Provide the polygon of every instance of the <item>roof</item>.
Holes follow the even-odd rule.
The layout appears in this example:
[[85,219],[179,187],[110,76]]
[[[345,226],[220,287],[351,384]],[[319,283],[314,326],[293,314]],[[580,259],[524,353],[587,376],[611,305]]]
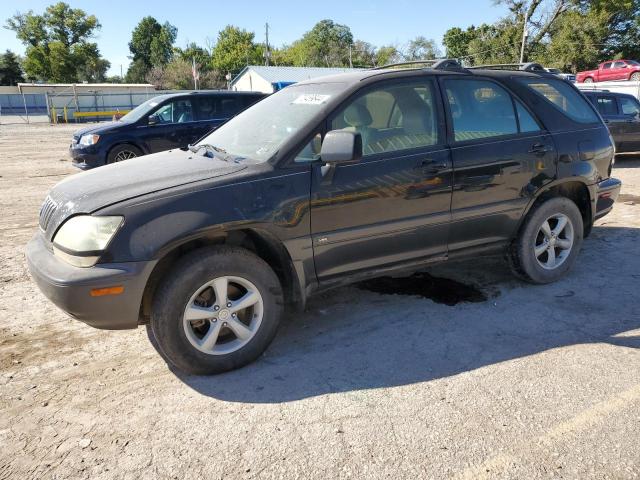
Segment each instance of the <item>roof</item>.
[[250,65],[244,68],[231,82],[232,86],[247,70],[252,70],[270,83],[283,82],[298,82],[324,76],[356,71],[361,69],[341,68],[307,67],[260,66]]

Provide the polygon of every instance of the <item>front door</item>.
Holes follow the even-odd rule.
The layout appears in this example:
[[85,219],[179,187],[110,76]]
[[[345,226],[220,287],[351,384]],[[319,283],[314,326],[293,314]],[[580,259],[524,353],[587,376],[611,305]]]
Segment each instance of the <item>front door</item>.
[[625,151],[625,137],[624,132],[626,119],[619,110],[618,102],[616,97],[612,95],[602,94],[595,95],[596,107],[608,128],[615,142],[617,151]]
[[636,98],[629,96],[625,96],[623,97],[619,97],[619,108],[624,120],[622,128],[623,132],[623,143],[624,151],[629,152],[640,152],[640,103]]
[[164,103],[155,110],[147,119],[147,124],[139,127],[138,135],[146,143],[147,147],[151,153],[163,151],[175,148],[186,147],[191,137],[191,133],[197,128],[197,124],[190,98],[175,98]]
[[[320,283],[328,283],[342,276],[395,266],[416,259],[442,258],[446,255],[450,213],[452,171],[449,151],[445,144],[444,128],[437,85],[429,78],[422,78],[409,81],[381,83],[355,95],[329,119],[328,130],[349,130],[360,134],[363,142],[363,158],[358,164],[337,166],[331,176],[325,167],[314,164],[311,193],[311,222],[316,271]],[[318,149],[311,144],[303,152]]]
[[489,79],[457,78],[446,78],[442,82],[451,127],[450,138],[454,174],[452,202],[452,222],[449,241],[449,251],[502,244],[511,238],[530,198],[529,188],[538,188],[554,178],[556,171],[554,144],[550,135],[544,131],[528,109],[502,86]]

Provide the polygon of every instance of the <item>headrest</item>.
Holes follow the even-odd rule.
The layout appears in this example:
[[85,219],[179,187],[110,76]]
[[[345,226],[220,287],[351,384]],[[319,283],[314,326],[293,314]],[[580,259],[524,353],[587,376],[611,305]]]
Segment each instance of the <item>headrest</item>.
[[370,125],[373,121],[370,113],[365,106],[360,104],[354,103],[348,107],[345,111],[343,116],[345,121],[349,126],[356,127],[361,127]]

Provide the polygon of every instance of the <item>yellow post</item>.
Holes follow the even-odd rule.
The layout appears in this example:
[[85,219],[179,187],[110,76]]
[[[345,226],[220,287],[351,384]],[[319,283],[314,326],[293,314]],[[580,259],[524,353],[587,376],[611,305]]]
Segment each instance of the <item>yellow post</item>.
[[56,111],[55,107],[51,107],[52,123],[55,124],[57,123],[57,120]]
[[64,115],[64,122],[67,123],[68,123],[67,108],[66,104],[63,109]]

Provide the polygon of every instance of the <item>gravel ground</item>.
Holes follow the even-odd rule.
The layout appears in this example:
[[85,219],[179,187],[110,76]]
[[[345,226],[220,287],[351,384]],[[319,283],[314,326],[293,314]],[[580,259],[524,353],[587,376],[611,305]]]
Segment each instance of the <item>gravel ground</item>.
[[23,248],[35,230],[39,206],[49,188],[73,171],[66,153],[72,126],[0,126],[0,356],[0,479],[54,478],[127,479],[202,478],[515,478],[627,479],[640,477],[640,160],[619,160],[613,173],[624,181],[623,195],[612,214],[599,221],[584,245],[578,265],[567,279],[549,286],[530,286],[514,280],[500,260],[486,259],[429,270],[436,277],[459,281],[482,292],[487,300],[450,306],[423,297],[402,294],[407,283],[398,281],[397,294],[379,294],[354,285],[313,299],[306,314],[287,320],[265,356],[244,369],[212,378],[185,376],[168,368],[148,340],[145,329],[118,332],[98,331],[69,319],[41,295],[28,276]]

